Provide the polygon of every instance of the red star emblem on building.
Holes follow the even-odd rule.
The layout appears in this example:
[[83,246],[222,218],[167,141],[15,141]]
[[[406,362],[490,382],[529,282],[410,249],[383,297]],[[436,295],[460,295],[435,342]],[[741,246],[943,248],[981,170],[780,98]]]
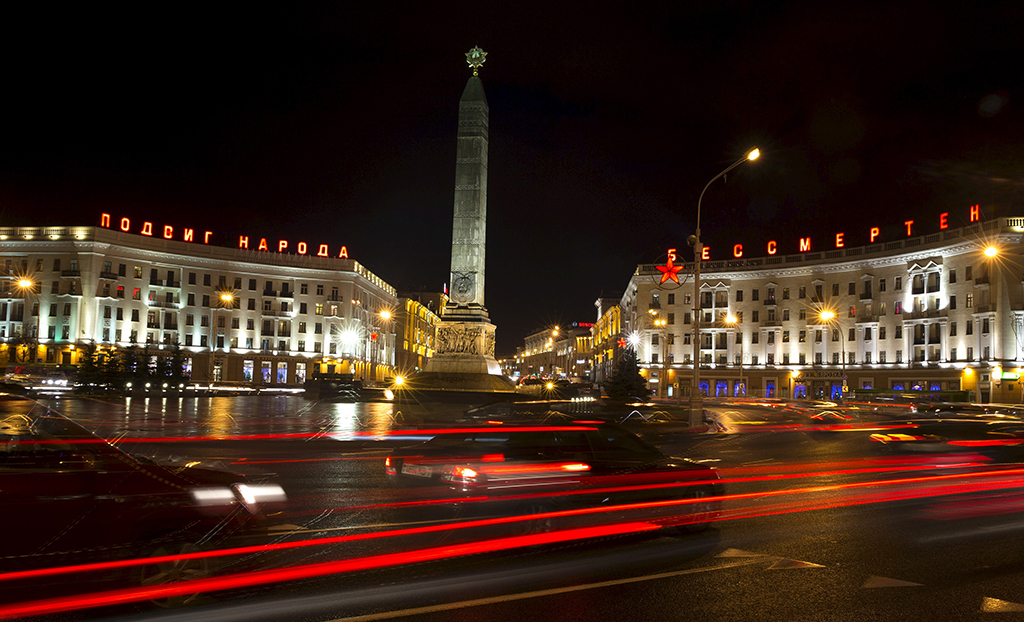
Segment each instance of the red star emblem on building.
[[679,280],[677,274],[683,267],[674,265],[671,256],[665,266],[655,266],[662,274],[660,283],[664,283],[669,280],[671,280],[678,284]]
[[624,348],[627,344],[627,340],[623,338],[619,338],[617,342],[619,348]]

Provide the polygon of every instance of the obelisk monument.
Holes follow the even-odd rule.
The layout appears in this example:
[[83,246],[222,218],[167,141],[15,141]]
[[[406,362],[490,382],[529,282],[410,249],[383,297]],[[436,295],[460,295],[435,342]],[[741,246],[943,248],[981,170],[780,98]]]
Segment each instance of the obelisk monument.
[[477,46],[466,54],[468,64],[474,70],[460,99],[457,138],[456,169],[450,284],[450,299],[443,311],[435,342],[435,355],[426,362],[426,372],[445,375],[458,374],[501,375],[500,367],[494,357],[495,343],[495,327],[490,321],[484,303],[486,232],[488,131],[489,109],[478,72],[487,54]]

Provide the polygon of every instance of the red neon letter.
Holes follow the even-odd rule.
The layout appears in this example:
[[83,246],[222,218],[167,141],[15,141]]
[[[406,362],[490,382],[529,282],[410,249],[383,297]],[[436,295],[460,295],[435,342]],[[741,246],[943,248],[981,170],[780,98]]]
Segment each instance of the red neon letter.
[[194,242],[194,230],[186,227],[184,235],[184,241],[189,242]]
[[213,232],[207,231],[204,234],[204,244],[208,244],[209,243],[209,239]]
[[101,216],[101,227],[110,228],[111,224],[111,218],[110,214],[103,213]]
[[165,226],[164,229],[163,233],[163,237],[166,239],[172,239],[173,237],[173,227],[171,226]]
[[836,236],[836,248],[840,248],[844,247],[844,233],[837,233]]
[[278,252],[284,252],[284,251],[288,246],[288,242],[283,240],[281,240],[280,242],[279,240]]
[[328,253],[328,245],[324,244],[320,244],[319,250],[317,254],[318,256],[325,257],[329,256]]
[[913,220],[909,220],[904,223],[906,225],[907,229],[907,236],[911,236],[912,234],[912,225],[914,222]]
[[775,255],[777,252],[777,245],[776,241],[769,241],[767,245],[767,251],[769,255]]
[[142,235],[153,236],[153,226],[151,222],[145,222],[142,231],[140,232]]
[[734,257],[738,258],[742,257],[743,253],[743,249],[742,244],[735,244],[734,247],[733,251]]
[[343,246],[342,246],[339,254],[339,258],[346,258],[347,260],[348,256],[347,247]]
[[811,237],[805,238],[800,238],[799,247],[799,252],[806,252],[811,250]]
[[977,204],[970,207],[970,222],[975,222],[980,220],[980,204]]
[[940,214],[940,230],[948,228],[948,212]]
[[240,234],[239,239],[239,248],[248,249],[248,244],[249,240],[248,236],[241,236]]
[[670,249],[668,249],[667,254],[668,260],[674,262],[677,260],[676,251],[675,247]]
[[269,249],[267,242],[265,238],[261,238],[258,248],[258,250],[263,251],[268,251]]
[[880,235],[880,229],[877,227],[872,227],[870,230],[870,242],[874,242],[876,238]]
[[120,223],[120,227],[122,231],[128,232],[130,228],[130,220],[127,218],[123,217]]
[[304,242],[299,242],[297,246],[297,250],[298,254],[302,254],[303,255],[307,253],[307,244]]
[[704,246],[702,247],[701,258],[702,260],[706,261],[710,259],[710,251],[709,246]]

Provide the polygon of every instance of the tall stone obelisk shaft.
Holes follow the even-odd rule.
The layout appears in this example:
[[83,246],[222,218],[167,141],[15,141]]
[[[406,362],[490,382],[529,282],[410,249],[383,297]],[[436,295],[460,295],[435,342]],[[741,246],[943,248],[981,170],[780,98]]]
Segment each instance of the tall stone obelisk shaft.
[[456,169],[451,267],[451,305],[461,310],[484,308],[486,228],[488,127],[489,111],[481,80],[474,76],[469,79],[460,101],[457,138]]
[[468,375],[477,377],[461,377],[456,380],[464,386],[499,387],[486,377],[502,374],[495,358],[495,327],[489,320],[484,303],[487,197],[487,163],[489,110],[482,83],[476,71],[483,63],[487,54],[475,46],[467,55],[467,61],[474,71],[465,88],[460,101],[457,138],[450,292],[450,298],[443,311],[435,342],[435,352],[426,365],[426,372],[449,375],[442,381],[456,383],[455,375]]

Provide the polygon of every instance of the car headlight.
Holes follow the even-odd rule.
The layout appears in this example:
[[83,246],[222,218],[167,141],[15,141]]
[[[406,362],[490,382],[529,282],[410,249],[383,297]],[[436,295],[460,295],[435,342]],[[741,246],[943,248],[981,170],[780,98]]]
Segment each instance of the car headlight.
[[191,490],[192,498],[197,505],[204,506],[224,506],[239,503],[248,511],[254,514],[258,511],[260,504],[270,502],[280,502],[286,500],[286,494],[281,486],[274,484],[265,484],[257,485],[240,483],[234,484],[229,488],[225,487],[197,488]]

